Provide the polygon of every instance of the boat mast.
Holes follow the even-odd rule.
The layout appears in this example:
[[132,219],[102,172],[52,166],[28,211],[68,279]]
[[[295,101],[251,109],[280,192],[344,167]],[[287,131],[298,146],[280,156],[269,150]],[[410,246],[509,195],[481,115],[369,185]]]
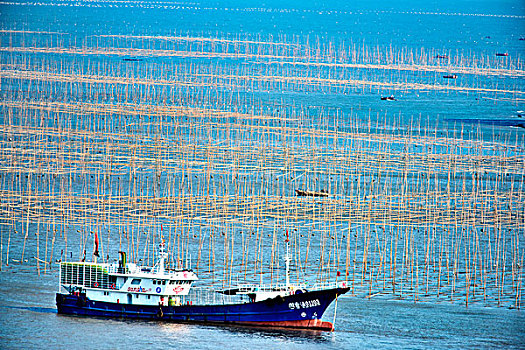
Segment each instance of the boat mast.
[[159,249],[159,256],[160,254],[159,260],[158,273],[162,275],[165,273],[165,259],[166,259],[168,255],[165,251],[165,240],[163,234],[163,227],[162,222],[160,226],[161,229]]
[[167,256],[167,254],[165,251],[165,246],[164,239],[162,236],[161,241],[161,242],[159,245],[159,254],[160,256],[158,269],[158,273],[162,275],[163,274],[165,273],[165,260]]
[[285,260],[286,272],[286,289],[289,289],[290,285],[289,274],[290,263],[291,259],[289,255],[289,243],[288,230],[286,230],[286,235],[287,237],[285,241],[286,245],[286,254],[284,260]]

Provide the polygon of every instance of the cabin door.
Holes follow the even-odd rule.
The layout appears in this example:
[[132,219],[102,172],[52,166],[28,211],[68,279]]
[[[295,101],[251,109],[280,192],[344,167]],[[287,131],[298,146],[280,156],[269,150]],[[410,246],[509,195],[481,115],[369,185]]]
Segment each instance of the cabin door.
[[128,293],[127,296],[127,302],[128,304],[132,304],[132,294]]

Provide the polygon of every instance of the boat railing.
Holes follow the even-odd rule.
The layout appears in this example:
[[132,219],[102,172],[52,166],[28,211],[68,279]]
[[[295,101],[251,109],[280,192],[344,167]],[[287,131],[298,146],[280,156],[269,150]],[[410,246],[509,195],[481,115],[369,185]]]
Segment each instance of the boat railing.
[[117,273],[122,273],[123,269],[118,267],[119,266],[115,265],[111,264],[112,265],[108,265],[107,269],[108,273],[114,274]]
[[175,272],[182,271],[188,271],[181,269],[164,269],[162,272],[158,265],[153,267],[147,266],[141,266],[130,263],[125,266],[127,267],[122,267],[116,264],[111,264],[107,265],[107,269],[108,273],[113,274],[135,274],[146,275],[150,274],[159,276],[160,275],[169,275]]
[[346,287],[346,283],[343,281],[336,281],[332,282],[328,282],[316,283],[290,284],[288,287],[284,284],[269,285],[251,284],[240,284],[235,287],[241,292],[256,292],[258,291],[263,292],[280,291],[284,291],[289,289],[294,290],[300,289],[309,290],[322,290],[327,289],[342,288]]
[[288,286],[284,284],[263,285],[259,284],[251,284],[247,283],[245,284],[240,284],[236,286],[241,292],[264,292],[281,291],[285,291],[290,289],[307,289],[308,285],[306,284],[295,284]]
[[188,303],[190,302],[194,304],[203,305],[224,305],[231,304],[246,303],[250,302],[250,298],[245,295],[229,295],[220,293],[216,290],[209,287],[194,287],[190,290],[188,295],[184,296],[184,301]]
[[120,266],[116,264],[110,264],[106,266],[108,273],[113,274],[121,274],[136,273],[141,272],[141,268],[140,267],[129,264],[125,267]]
[[316,290],[334,289],[337,288],[346,288],[349,282],[345,281],[335,281],[333,282],[327,282],[317,283],[312,286],[311,289]]

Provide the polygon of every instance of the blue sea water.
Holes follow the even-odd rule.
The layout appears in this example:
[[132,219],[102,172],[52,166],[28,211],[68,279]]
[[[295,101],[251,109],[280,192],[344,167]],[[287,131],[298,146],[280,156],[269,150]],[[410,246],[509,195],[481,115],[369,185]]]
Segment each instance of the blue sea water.
[[[1,0],[0,5],[0,30],[68,33],[67,44],[73,42],[81,43],[88,37],[99,35],[171,36],[176,35],[229,38],[259,37],[291,42],[308,38],[326,43],[339,43],[429,52],[459,53],[467,58],[490,57],[495,67],[500,63],[493,56],[499,52],[507,52],[514,62],[521,62],[525,51],[525,17],[525,3],[521,1],[403,1],[389,2],[305,1],[284,3],[280,1],[54,1]],[[215,349],[219,348],[248,349],[288,348],[293,349],[325,348],[330,349],[375,348],[525,348],[525,317],[522,310],[466,305],[438,299],[416,304],[410,300],[393,300],[379,296],[371,298],[344,296],[337,304],[336,333],[291,332],[114,320],[80,318],[56,315],[53,296],[57,289],[57,271],[38,276],[34,268],[12,264],[0,271],[0,348],[13,349],[43,348],[58,349],[129,349],[138,348]],[[316,91],[308,93],[285,91],[279,98],[285,104],[308,104],[354,112],[366,122],[370,115],[398,116],[403,127],[416,117],[432,131],[436,125],[449,132],[460,122],[482,126],[503,134],[514,134],[523,142],[523,130],[514,128],[518,112],[525,109],[523,100],[508,98],[484,98],[463,94],[396,92],[398,103],[386,105],[372,92],[333,94]],[[511,89],[523,93],[525,85],[522,78],[487,78]],[[63,58],[73,66],[85,64],[86,56]],[[23,240],[15,237],[11,254],[18,255]],[[41,37],[27,34],[25,45],[37,44]],[[2,48],[9,46],[9,33],[2,33]],[[335,311],[332,307],[326,315],[331,319]]]

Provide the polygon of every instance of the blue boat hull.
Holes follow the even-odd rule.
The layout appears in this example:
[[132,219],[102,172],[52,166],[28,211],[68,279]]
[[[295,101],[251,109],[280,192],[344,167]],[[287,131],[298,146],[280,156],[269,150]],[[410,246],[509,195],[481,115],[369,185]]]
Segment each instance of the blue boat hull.
[[154,320],[161,320],[181,322],[217,323],[275,327],[302,328],[325,330],[332,330],[332,323],[320,321],[322,316],[327,308],[336,297],[347,292],[349,288],[335,288],[308,292],[283,297],[279,297],[258,302],[222,305],[192,305],[170,306],[154,306],[111,303],[91,300],[82,295],[66,294],[57,293],[56,297],[58,314],[66,314],[118,318],[124,318]]

